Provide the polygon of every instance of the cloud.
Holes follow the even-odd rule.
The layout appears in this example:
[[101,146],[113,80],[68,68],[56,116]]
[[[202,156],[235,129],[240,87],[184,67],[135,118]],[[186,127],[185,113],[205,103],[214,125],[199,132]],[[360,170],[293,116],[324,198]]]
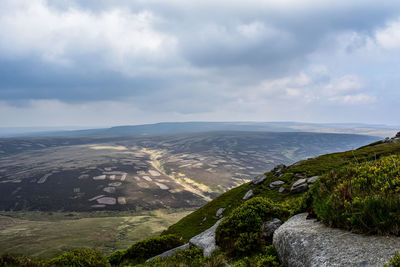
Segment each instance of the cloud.
[[[55,0],[2,0],[0,4],[0,96],[5,114],[30,114],[40,116],[39,105],[50,105],[61,114],[75,108],[87,106],[94,110],[101,105],[117,123],[121,121],[116,118],[121,111],[117,106],[151,120],[157,118],[162,119],[166,113],[171,120],[219,118],[226,121],[232,118],[271,120],[292,118],[281,114],[290,109],[293,117],[307,116],[312,120],[320,119],[323,114],[328,118],[328,109],[338,116],[336,109],[340,108],[345,112],[356,106],[360,109],[359,120],[366,120],[380,108],[379,114],[389,114],[389,109],[398,110],[395,99],[399,98],[397,86],[400,81],[396,70],[400,67],[400,56],[392,52],[399,47],[400,2],[386,0],[378,3],[372,0],[338,1],[323,2],[284,0],[263,1],[257,0],[242,1],[124,0],[120,1],[98,0],[77,1]],[[67,117],[59,115],[67,122]],[[86,121],[94,120],[89,116]]]

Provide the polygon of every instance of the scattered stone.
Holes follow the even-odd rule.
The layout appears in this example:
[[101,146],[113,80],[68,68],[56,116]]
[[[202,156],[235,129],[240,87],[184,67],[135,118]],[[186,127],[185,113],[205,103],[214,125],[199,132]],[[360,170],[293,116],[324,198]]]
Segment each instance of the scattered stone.
[[263,182],[264,182],[267,177],[266,175],[262,174],[263,175],[259,175],[253,178],[252,183],[252,184],[257,185],[262,183]]
[[114,205],[115,205],[117,200],[115,199],[117,198],[109,197],[104,197],[100,198],[96,200],[99,204]]
[[271,170],[273,172],[275,177],[277,177],[281,176],[283,172],[287,167],[287,166],[283,164],[280,164],[276,166]]
[[116,192],[116,188],[114,187],[106,187],[102,190],[108,193],[112,194]]
[[245,200],[249,199],[254,196],[254,194],[252,190],[250,190],[244,195],[243,200]]
[[400,238],[395,236],[362,235],[339,229],[331,228],[315,220],[307,220],[307,213],[302,213],[292,217],[274,232],[273,237],[273,244],[281,261],[284,266],[293,267],[307,266],[316,267],[328,267],[332,266],[336,267],[343,266],[383,266],[389,259],[393,257],[395,251],[398,251],[400,246]]
[[98,195],[100,196],[96,196],[88,200],[88,201],[92,201],[96,200],[105,196],[106,195]]
[[149,176],[142,176],[143,179],[149,182],[153,181],[152,180]]
[[292,193],[299,193],[307,191],[308,189],[307,179],[303,178],[298,180],[292,185],[291,190]]
[[215,231],[217,227],[222,220],[221,218],[215,225],[203,232],[196,236],[191,238],[189,242],[191,244],[195,246],[203,249],[203,254],[206,258],[206,256],[211,256],[212,252],[213,252],[219,247],[216,245],[215,236]]
[[273,234],[282,224],[281,220],[277,218],[275,218],[271,220],[263,223],[262,228],[261,236],[264,238],[270,238],[274,235]]
[[93,180],[105,180],[106,179],[106,175],[99,175],[101,176],[97,176],[93,177]]
[[312,184],[316,182],[319,178],[319,176],[313,176],[309,178],[308,177],[307,182],[308,184]]
[[184,250],[189,249],[190,245],[191,244],[187,243],[183,245],[170,250],[164,252],[158,255],[148,259],[148,260],[145,261],[148,262],[154,259],[158,258],[165,259],[171,256],[180,251]]
[[225,210],[225,208],[219,208],[216,213],[216,217],[218,217],[222,216],[222,215]]
[[274,181],[270,183],[269,187],[272,189],[279,187],[284,184],[286,183],[280,180],[276,180],[278,181]]
[[285,188],[281,186],[278,191],[279,193],[283,193],[286,189]]
[[160,189],[165,190],[169,190],[169,187],[167,185],[157,182],[154,183],[158,186],[159,186]]
[[118,200],[118,204],[124,205],[128,202],[126,202],[126,198],[124,197],[118,197],[117,202]]
[[114,183],[109,183],[109,186],[117,187],[122,185],[122,183],[120,182],[112,182]]
[[202,221],[205,222],[207,219],[207,217],[204,217]]

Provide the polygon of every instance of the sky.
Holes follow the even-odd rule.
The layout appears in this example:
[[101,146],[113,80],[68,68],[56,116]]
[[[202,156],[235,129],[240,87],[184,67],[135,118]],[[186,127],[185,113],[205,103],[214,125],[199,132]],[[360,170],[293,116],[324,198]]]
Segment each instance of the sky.
[[137,124],[171,121],[292,121],[325,123],[352,122],[400,125],[400,1],[396,0],[322,0],[248,0],[244,1],[226,0],[131,0],[110,1],[102,0],[0,0],[0,127],[64,126],[69,125],[86,127]]

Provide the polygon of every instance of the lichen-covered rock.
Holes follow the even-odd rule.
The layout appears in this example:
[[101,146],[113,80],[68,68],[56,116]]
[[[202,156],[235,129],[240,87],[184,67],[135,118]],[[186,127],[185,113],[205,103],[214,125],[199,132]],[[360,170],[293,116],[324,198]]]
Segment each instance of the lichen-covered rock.
[[280,187],[278,191],[279,193],[283,193],[286,189],[284,187]]
[[319,178],[319,176],[313,176],[309,178],[307,178],[307,182],[308,184],[312,184],[316,182]]
[[225,210],[225,208],[219,208],[216,213],[216,217],[218,217],[222,216],[222,215]]
[[303,178],[302,178],[300,179],[299,179],[292,185],[291,190],[292,193],[299,193],[304,192],[308,190],[308,186],[307,179]]
[[215,225],[203,232],[196,236],[192,237],[189,241],[189,243],[195,246],[203,249],[203,255],[206,256],[211,256],[212,252],[213,252],[219,247],[216,245],[215,232],[217,227],[222,220],[221,218]]
[[276,181],[271,182],[269,186],[271,189],[277,188],[286,183],[280,180],[276,180]]
[[263,223],[262,227],[261,236],[264,238],[268,238],[272,237],[275,230],[279,228],[280,227],[282,223],[280,219],[276,218],[275,218],[271,220]]
[[254,194],[252,190],[250,190],[244,195],[243,200],[245,200],[249,199],[254,196]]
[[148,262],[156,258],[160,258],[164,259],[171,256],[176,253],[183,250],[189,249],[190,245],[191,244],[187,243],[183,245],[172,249],[164,252],[145,261]]
[[273,243],[281,261],[285,266],[292,267],[328,267],[351,266],[381,266],[389,260],[400,247],[400,238],[393,236],[370,236],[355,234],[345,230],[330,228],[315,220],[306,220],[307,214],[303,213],[292,217],[275,231],[273,237]]
[[257,185],[262,184],[260,183],[264,182],[267,177],[266,175],[262,174],[263,175],[259,175],[253,178],[255,179],[252,180],[252,184]]
[[283,172],[287,167],[286,165],[282,164],[275,166],[271,171],[273,172],[275,177],[277,177],[281,176]]

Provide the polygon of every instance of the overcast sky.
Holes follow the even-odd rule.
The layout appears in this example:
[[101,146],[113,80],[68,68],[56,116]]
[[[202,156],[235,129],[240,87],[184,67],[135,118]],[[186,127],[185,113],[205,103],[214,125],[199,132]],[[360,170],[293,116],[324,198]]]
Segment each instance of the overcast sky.
[[400,125],[400,1],[340,0],[325,1],[317,0],[248,0],[244,1],[222,0],[146,0],[126,1],[87,0],[83,1],[43,0],[0,0],[0,126],[103,126],[150,123],[164,121],[275,121],[380,123]]

